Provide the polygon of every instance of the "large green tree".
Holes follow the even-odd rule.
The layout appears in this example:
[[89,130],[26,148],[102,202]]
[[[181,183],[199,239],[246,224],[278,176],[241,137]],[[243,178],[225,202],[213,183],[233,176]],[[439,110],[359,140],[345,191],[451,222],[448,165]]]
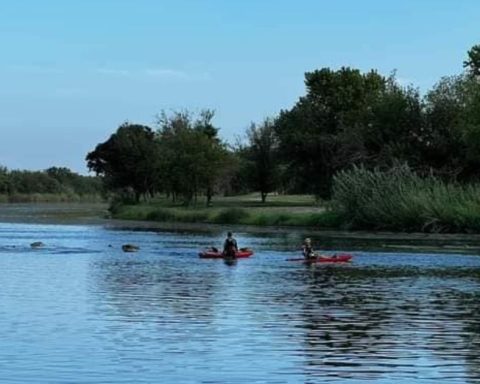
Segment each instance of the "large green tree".
[[158,120],[158,128],[157,135],[161,151],[161,166],[165,190],[175,198],[181,196],[185,205],[192,203],[201,194],[205,194],[208,206],[215,192],[221,185],[221,181],[227,179],[226,171],[228,163],[229,154],[225,146],[218,137],[218,129],[211,124],[214,114],[211,110],[202,110],[198,117],[187,111],[175,112],[171,114],[161,113]]
[[95,149],[89,153],[86,158],[89,169],[104,177],[107,186],[112,189],[131,190],[133,193],[136,201],[138,201],[142,195],[152,194],[156,191],[158,172],[158,146],[155,140],[155,135],[151,128],[147,126],[135,124],[125,123],[120,126],[114,134],[106,141],[97,145]]
[[426,114],[428,133],[428,146],[424,151],[426,163],[443,176],[453,179],[465,180],[478,179],[478,168],[480,164],[480,83],[468,74],[442,78],[426,96]]
[[268,194],[276,189],[279,181],[278,144],[278,139],[275,130],[274,121],[271,119],[266,119],[259,125],[252,123],[247,131],[248,145],[244,152],[247,162],[248,172],[250,184],[253,190],[260,191],[262,203],[265,203]]
[[364,166],[388,168],[398,163],[408,163],[414,168],[422,166],[423,160],[422,153],[427,144],[423,108],[423,102],[418,90],[410,86],[405,87],[400,85],[392,74],[387,80],[385,86],[367,108],[367,117],[360,130],[361,134],[360,140],[364,151],[361,159]]
[[363,161],[366,155],[362,135],[371,113],[371,108],[385,88],[386,79],[374,71],[363,73],[355,69],[345,68],[335,71],[327,68],[305,74],[305,81],[307,92],[291,110],[282,111],[275,124],[279,142],[279,148],[287,167],[287,173],[292,181],[294,191],[312,193],[322,197],[329,197],[332,177],[337,170],[349,164]]

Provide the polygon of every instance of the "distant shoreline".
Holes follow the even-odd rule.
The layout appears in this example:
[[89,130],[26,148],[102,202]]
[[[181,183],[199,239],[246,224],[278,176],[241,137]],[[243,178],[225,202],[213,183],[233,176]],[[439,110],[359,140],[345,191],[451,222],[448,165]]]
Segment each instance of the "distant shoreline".
[[126,229],[152,231],[164,231],[181,232],[185,231],[198,232],[216,232],[220,235],[229,230],[239,233],[245,232],[263,234],[290,234],[301,239],[306,236],[312,237],[321,249],[340,249],[347,244],[350,249],[363,249],[366,245],[379,251],[388,253],[394,251],[426,252],[459,253],[480,254],[480,234],[440,234],[368,231],[330,230],[304,227],[262,226],[231,224],[216,224],[173,222],[160,222],[141,220],[126,220],[107,218],[107,204],[85,203],[42,203],[36,204],[28,203],[14,204],[0,204],[0,223],[9,224],[68,225],[85,225],[100,226],[113,229]]
[[27,203],[0,203],[0,222],[7,223],[44,224],[102,224],[110,220],[106,217],[108,204],[104,203],[80,202],[45,202],[37,203],[33,202]]

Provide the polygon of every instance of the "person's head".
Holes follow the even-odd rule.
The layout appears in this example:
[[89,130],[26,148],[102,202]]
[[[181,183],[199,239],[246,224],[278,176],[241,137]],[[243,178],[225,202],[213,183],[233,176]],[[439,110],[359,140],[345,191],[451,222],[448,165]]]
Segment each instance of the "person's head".
[[305,244],[310,245],[311,243],[311,239],[310,238],[306,238],[305,240]]
[[229,231],[227,234],[227,237],[231,238],[233,236],[232,232]]

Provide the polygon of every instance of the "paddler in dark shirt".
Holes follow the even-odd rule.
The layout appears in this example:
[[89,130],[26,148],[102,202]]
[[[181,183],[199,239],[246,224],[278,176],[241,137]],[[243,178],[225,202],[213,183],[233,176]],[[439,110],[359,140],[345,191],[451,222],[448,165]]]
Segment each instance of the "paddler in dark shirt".
[[238,250],[237,242],[233,237],[232,232],[228,232],[224,243],[223,252],[226,257],[235,257]]
[[314,258],[315,256],[312,244],[310,238],[306,238],[302,247],[302,251],[305,259],[307,259]]

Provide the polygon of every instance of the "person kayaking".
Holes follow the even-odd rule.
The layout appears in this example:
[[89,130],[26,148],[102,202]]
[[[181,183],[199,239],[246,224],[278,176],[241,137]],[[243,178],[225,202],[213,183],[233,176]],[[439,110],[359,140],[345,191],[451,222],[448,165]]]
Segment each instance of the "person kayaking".
[[313,248],[312,243],[310,238],[306,238],[302,247],[302,252],[304,256],[305,259],[315,258],[315,254]]
[[223,250],[224,256],[229,257],[234,257],[236,256],[236,252],[238,252],[238,248],[236,239],[234,238],[232,232],[229,231],[227,234],[227,238],[225,240]]

